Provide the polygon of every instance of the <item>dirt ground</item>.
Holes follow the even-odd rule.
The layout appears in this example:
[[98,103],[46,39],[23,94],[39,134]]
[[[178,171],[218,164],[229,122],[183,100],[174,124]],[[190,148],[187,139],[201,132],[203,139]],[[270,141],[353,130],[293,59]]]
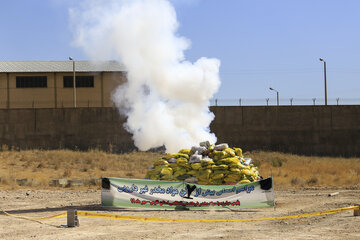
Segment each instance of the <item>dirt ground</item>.
[[[320,216],[304,218],[251,222],[209,223],[172,223],[133,221],[79,217],[80,227],[68,228],[61,226],[66,224],[66,217],[42,220],[42,223],[0,215],[0,239],[130,239],[360,239],[360,217],[353,216],[353,210],[345,212]],[[0,207],[9,213],[20,216],[33,217],[49,216],[61,213],[71,208],[105,212],[125,215],[185,219],[237,219],[258,218],[289,215],[312,212],[350,206],[360,203],[360,190],[334,189],[324,189],[317,189],[276,191],[276,209],[270,208],[232,211],[228,210],[218,211],[164,211],[119,209],[109,211],[100,207],[100,190],[87,190],[77,191],[73,190],[61,191],[39,190],[18,190],[0,191]],[[329,197],[328,193],[339,192],[336,196]]]

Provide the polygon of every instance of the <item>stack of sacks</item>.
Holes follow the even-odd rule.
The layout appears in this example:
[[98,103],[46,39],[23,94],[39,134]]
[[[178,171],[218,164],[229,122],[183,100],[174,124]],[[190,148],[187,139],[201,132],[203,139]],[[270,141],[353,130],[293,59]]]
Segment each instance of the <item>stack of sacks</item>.
[[176,153],[169,153],[162,158],[155,161],[146,174],[146,179],[173,181],[183,181],[205,185],[239,184],[252,182],[261,179],[257,168],[251,164],[251,159],[243,157],[241,148],[231,148],[226,144],[212,145],[208,142],[203,142],[197,147],[193,147],[190,149],[183,149]]

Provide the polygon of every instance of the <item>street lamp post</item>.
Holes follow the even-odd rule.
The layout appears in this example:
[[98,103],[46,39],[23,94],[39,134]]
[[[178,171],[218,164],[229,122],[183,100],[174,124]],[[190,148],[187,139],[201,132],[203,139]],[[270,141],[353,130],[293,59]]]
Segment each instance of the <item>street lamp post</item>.
[[75,68],[75,60],[71,57],[69,57],[69,60],[73,62],[73,88],[74,104],[74,108],[76,108],[77,107],[76,102],[77,102],[76,99],[76,83]]
[[269,89],[276,92],[277,94],[277,106],[279,106],[279,92],[276,90],[270,87]]
[[318,59],[324,63],[324,77],[325,93],[325,105],[327,105],[327,87],[326,72],[326,61],[322,58],[320,58]]

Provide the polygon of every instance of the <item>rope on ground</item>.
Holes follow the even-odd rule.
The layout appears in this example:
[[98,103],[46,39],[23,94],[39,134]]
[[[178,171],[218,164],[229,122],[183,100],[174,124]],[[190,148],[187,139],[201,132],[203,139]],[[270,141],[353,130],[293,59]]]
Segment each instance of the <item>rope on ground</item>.
[[21,219],[32,221],[42,224],[45,224],[39,220],[44,220],[54,218],[64,217],[68,215],[67,214],[66,212],[59,214],[51,216],[43,217],[32,218],[23,216],[15,215],[16,214],[11,214],[7,212],[0,208],[0,212],[7,216],[16,218]]

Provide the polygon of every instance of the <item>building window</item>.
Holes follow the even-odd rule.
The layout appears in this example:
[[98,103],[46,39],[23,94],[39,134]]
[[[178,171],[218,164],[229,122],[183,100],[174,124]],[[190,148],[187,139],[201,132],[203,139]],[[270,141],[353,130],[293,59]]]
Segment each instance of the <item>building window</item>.
[[[76,88],[94,88],[94,76],[76,76]],[[73,88],[73,76],[64,76],[63,79],[63,87],[66,88]]]
[[16,76],[16,88],[47,88],[47,76]]

